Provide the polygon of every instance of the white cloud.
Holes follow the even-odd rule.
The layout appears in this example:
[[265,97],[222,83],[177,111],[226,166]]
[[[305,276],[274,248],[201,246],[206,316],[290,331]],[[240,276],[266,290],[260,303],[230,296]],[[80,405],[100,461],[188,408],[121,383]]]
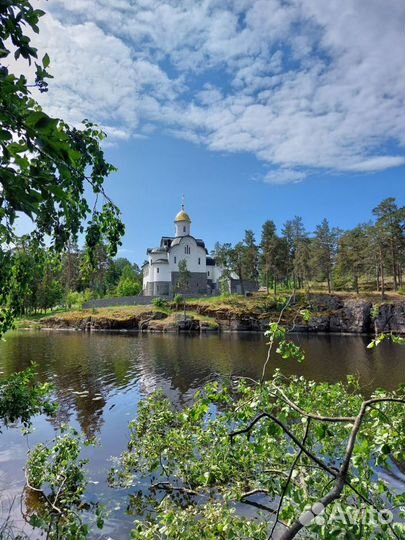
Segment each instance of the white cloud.
[[363,172],[378,171],[401,166],[405,164],[405,157],[399,156],[377,156],[355,163],[347,168],[347,169],[352,171]]
[[405,145],[405,108],[403,26],[405,10],[402,0],[380,1],[341,0],[327,3],[323,0],[297,0],[293,3],[277,0],[71,0],[56,0],[43,6],[51,12],[43,19],[38,45],[50,53],[52,73],[55,77],[44,100],[51,113],[77,122],[86,116],[98,122],[117,140],[162,129],[176,137],[186,138],[216,151],[250,152],[274,168],[279,167],[279,183],[302,180],[303,170],[316,168],[341,171],[375,171],[404,164],[404,159],[389,150],[382,156],[381,149],[392,145],[397,148]]
[[273,170],[268,172],[265,176],[263,180],[267,183],[274,184],[278,184],[297,183],[302,181],[307,175],[303,172],[290,169],[279,169]]

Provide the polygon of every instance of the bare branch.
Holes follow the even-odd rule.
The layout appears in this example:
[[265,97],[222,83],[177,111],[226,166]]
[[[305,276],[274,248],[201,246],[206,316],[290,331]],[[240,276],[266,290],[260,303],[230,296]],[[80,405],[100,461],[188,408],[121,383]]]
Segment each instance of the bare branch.
[[354,423],[357,417],[340,417],[326,416],[318,415],[311,413],[305,411],[299,407],[292,401],[288,397],[278,386],[274,386],[282,399],[292,408],[296,411],[300,413],[304,417],[319,421],[328,422]]
[[158,482],[150,486],[154,489],[160,489],[164,490],[168,492],[176,491],[190,495],[197,496],[201,496],[202,494],[195,491],[191,489],[189,489],[185,487],[177,486],[172,485],[170,482]]
[[272,420],[283,429],[283,430],[306,455],[312,460],[316,463],[324,470],[334,477],[337,477],[338,472],[331,468],[307,449],[302,444],[292,432],[277,418],[270,413],[261,413],[246,427],[240,430],[235,431],[229,434],[231,441],[238,435],[248,433],[251,431],[254,426],[264,418],[268,418]]

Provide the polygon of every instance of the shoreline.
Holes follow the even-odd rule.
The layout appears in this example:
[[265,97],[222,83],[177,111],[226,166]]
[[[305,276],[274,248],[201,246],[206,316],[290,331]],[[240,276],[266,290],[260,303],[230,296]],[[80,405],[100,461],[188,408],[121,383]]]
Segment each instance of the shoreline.
[[[173,334],[192,333],[264,333],[271,321],[279,320],[280,307],[274,300],[267,298],[232,298],[213,301],[189,301],[181,311],[171,303],[163,307],[141,305],[74,310],[52,315],[35,320],[21,320],[17,327],[53,330],[67,330],[87,332],[107,331],[149,333],[169,333]],[[372,303],[369,299],[348,297],[346,298],[335,295],[314,295],[297,297],[296,302],[283,312],[281,324],[291,328],[290,334],[355,335],[371,336],[392,332],[399,335],[405,335],[405,300],[378,302]],[[311,318],[306,322],[301,311],[305,309],[311,311]]]

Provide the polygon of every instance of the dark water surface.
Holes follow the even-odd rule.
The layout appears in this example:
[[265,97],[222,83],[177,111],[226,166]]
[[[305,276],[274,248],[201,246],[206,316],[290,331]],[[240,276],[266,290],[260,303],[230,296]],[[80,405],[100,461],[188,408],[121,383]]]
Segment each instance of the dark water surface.
[[[24,484],[24,466],[27,450],[38,442],[51,440],[60,423],[68,421],[87,435],[97,437],[102,445],[86,451],[89,458],[90,494],[99,494],[111,513],[102,534],[94,537],[118,539],[127,538],[133,519],[127,512],[128,491],[110,489],[105,480],[111,464],[110,457],[119,455],[128,442],[127,422],[135,416],[138,399],[157,388],[161,388],[177,403],[187,403],[205,380],[216,373],[224,375],[235,374],[259,377],[266,354],[265,339],[259,334],[234,334],[198,336],[157,335],[99,333],[43,332],[17,332],[8,334],[5,342],[0,342],[0,377],[5,377],[18,370],[28,367],[32,361],[38,363],[39,380],[53,382],[60,406],[56,419],[41,417],[34,420],[34,432],[25,437],[18,428],[5,429],[0,435],[0,522],[4,520],[12,505],[11,516],[17,529],[23,530],[35,538],[23,517],[26,508],[32,506],[33,501],[22,492]],[[280,367],[285,374],[298,374],[319,381],[337,382],[352,373],[359,376],[366,393],[377,387],[382,387],[390,390],[405,382],[405,349],[385,342],[375,350],[366,350],[367,338],[363,337],[320,335],[316,336],[297,335],[293,338],[306,351],[307,359],[301,364],[277,360],[272,360],[272,367]],[[88,390],[88,396],[79,394]]]

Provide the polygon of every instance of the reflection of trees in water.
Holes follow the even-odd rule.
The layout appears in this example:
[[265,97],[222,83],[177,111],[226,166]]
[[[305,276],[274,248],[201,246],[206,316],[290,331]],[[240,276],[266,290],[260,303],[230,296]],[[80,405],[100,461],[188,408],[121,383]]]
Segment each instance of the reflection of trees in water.
[[[195,390],[214,373],[224,375],[235,374],[256,377],[260,374],[266,353],[266,342],[260,334],[195,335],[129,334],[118,334],[49,333],[41,332],[9,335],[5,343],[0,344],[0,354],[1,368],[5,375],[29,366],[33,360],[38,363],[39,381],[52,381],[55,386],[55,395],[60,404],[56,418],[51,422],[55,425],[72,420],[76,417],[84,433],[91,437],[100,431],[103,421],[103,410],[111,392],[128,391],[138,383],[145,394],[160,386],[175,401],[182,403],[189,400]],[[342,337],[328,335],[312,336],[301,334],[292,337],[307,353],[307,359],[301,364],[273,358],[271,368],[280,367],[285,374],[298,374],[314,380],[335,382],[351,374],[358,374],[364,384],[369,384],[369,390],[379,385],[391,390],[405,380],[405,371],[400,348],[385,343],[372,351],[366,349],[367,338],[346,336]]]

